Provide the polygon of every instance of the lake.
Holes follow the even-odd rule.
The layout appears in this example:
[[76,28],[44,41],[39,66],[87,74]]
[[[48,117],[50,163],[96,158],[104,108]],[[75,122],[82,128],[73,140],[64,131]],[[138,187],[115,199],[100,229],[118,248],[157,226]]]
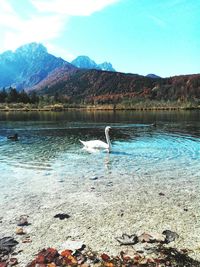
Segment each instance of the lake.
[[[52,245],[58,246],[62,241],[62,236],[67,236],[66,231],[75,238],[82,239],[95,249],[111,252],[116,252],[116,241],[113,235],[134,230],[152,230],[161,231],[166,228],[178,231],[182,235],[183,245],[191,245],[193,249],[200,241],[200,227],[197,226],[200,214],[199,210],[200,164],[200,111],[150,111],[146,112],[132,111],[81,111],[55,112],[20,112],[0,113],[0,184],[1,192],[0,197],[1,203],[0,210],[4,218],[0,228],[1,232],[9,234],[15,225],[11,223],[14,215],[29,214],[32,221],[32,232],[35,236],[45,236],[45,242],[38,237],[38,241],[29,248],[24,248],[25,254],[30,256],[37,248]],[[111,126],[110,135],[113,150],[110,154],[105,151],[92,153],[84,150],[79,140],[89,140],[98,139],[105,141],[104,129],[107,125]],[[62,226],[51,220],[56,211],[72,213],[75,219],[67,224],[60,221]],[[20,141],[7,140],[7,136],[18,133]],[[119,220],[118,214],[123,210],[124,217]],[[51,243],[53,231],[55,243]],[[7,212],[3,213],[6,206]],[[198,219],[192,220],[193,216]]]
[[[48,175],[55,172],[61,177],[68,175],[84,175],[90,173],[93,175],[102,175],[107,171],[119,174],[137,172],[147,172],[158,171],[164,173],[166,169],[185,171],[190,175],[194,173],[199,174],[200,144],[199,140],[200,134],[200,113],[195,111],[187,111],[137,112],[133,111],[113,112],[100,111],[96,112],[74,111],[57,113],[49,112],[38,113],[36,112],[20,113],[0,113],[0,153],[1,183],[10,178],[14,183],[15,175],[22,175],[24,171],[35,172],[39,171],[41,175]],[[98,139],[105,141],[104,127],[109,124],[112,128],[110,135],[112,143],[112,153],[108,154],[105,152],[91,154],[86,151],[82,150],[82,145],[79,140],[89,140]],[[14,134],[16,131],[21,139],[17,142],[7,140],[7,136]],[[156,127],[150,125],[156,121]]]

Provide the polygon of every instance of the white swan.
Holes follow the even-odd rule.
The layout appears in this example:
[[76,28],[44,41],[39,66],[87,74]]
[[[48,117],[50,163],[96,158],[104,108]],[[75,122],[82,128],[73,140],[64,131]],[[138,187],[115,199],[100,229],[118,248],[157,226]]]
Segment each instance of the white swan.
[[111,150],[111,144],[109,134],[109,130],[112,128],[109,126],[108,125],[105,129],[106,142],[104,142],[100,140],[83,141],[81,139],[80,141],[84,146],[85,147],[89,149],[104,149],[108,150],[109,153]]

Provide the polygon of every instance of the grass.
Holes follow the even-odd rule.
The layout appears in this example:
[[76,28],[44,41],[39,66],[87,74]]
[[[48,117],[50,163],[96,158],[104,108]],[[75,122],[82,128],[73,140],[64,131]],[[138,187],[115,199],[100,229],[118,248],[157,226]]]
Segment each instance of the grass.
[[36,104],[11,103],[0,103],[0,111],[62,111],[70,109],[76,109],[99,110],[180,110],[185,110],[200,109],[199,103],[192,102],[164,101],[159,101],[142,100],[138,101],[122,101],[121,103],[113,104],[80,104],[76,103],[66,104],[61,103],[51,104],[46,104],[42,103]]

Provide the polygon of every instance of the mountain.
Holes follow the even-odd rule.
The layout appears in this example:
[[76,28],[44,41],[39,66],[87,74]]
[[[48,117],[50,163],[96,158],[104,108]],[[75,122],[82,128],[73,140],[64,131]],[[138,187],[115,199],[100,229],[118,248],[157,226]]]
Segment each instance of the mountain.
[[70,63],[79,68],[86,69],[94,69],[99,70],[112,71],[116,71],[112,66],[112,64],[107,62],[104,62],[100,64],[98,64],[87,56],[79,56]]
[[153,74],[147,74],[146,77],[155,78],[162,78],[160,76]]
[[200,101],[200,74],[192,75],[184,75],[165,78],[155,78],[147,77],[135,74],[129,74],[96,70],[77,69],[72,72],[67,72],[62,68],[53,72],[45,79],[32,88],[37,91],[38,94],[54,96],[56,93],[63,96],[72,103],[80,102],[85,103],[95,103],[99,104],[108,103],[119,103],[124,100],[133,101],[144,101],[145,99],[163,101],[169,101],[167,100],[175,101],[179,100],[182,101],[189,100]]
[[101,70],[106,71],[111,71],[116,72],[116,71],[113,67],[111,63],[107,62],[102,62],[104,63],[98,64],[98,65]]
[[31,43],[22,46],[18,48],[15,52],[9,51],[3,52],[5,53],[0,54],[0,88],[12,86],[17,88],[18,90],[23,89],[29,88],[35,85],[48,76],[51,72],[57,68],[61,67],[65,67],[65,71],[70,71],[76,69],[76,67],[62,59],[54,56],[48,53],[46,48],[41,44],[35,43]]
[[[78,68],[62,59],[54,56],[48,53],[46,48],[42,44],[32,43],[19,47],[15,52],[7,51],[0,55],[0,88],[12,86],[19,90],[24,89],[29,92],[34,90],[40,95],[44,95],[55,96],[55,94],[68,99],[69,103],[95,103],[99,104],[106,103],[120,103],[123,101],[143,101],[147,100],[170,101],[180,101],[191,100],[200,103],[200,74],[190,75],[183,75],[166,78],[161,78],[154,74],[147,75],[148,77],[136,74],[113,72],[115,71],[106,71],[113,66],[108,63],[103,63],[97,66],[99,69],[94,69],[96,63],[87,57],[79,57],[79,63],[82,64],[84,58],[84,64],[78,66],[83,68]],[[86,69],[91,66],[93,69]]]

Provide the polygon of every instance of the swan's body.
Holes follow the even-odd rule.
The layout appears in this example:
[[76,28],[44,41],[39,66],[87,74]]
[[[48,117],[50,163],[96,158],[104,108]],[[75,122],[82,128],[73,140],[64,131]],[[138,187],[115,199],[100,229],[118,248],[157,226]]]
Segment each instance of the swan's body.
[[105,129],[106,142],[104,142],[100,140],[83,141],[81,139],[80,141],[84,146],[85,147],[89,149],[107,149],[109,153],[111,150],[111,144],[109,135],[109,131],[111,127],[107,126]]

